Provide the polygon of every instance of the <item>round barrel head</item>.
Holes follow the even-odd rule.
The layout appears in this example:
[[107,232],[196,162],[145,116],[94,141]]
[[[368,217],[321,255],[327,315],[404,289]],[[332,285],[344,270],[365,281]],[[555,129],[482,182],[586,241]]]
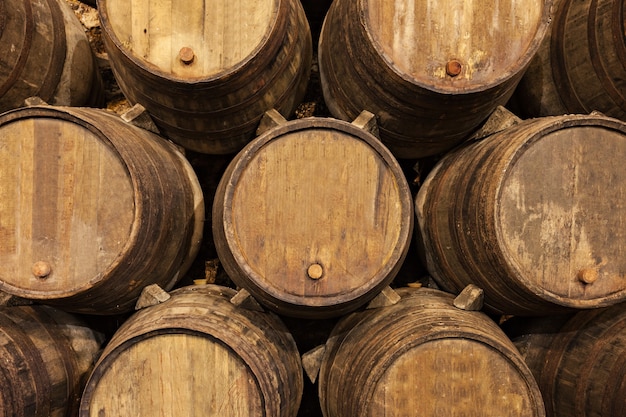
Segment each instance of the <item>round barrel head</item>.
[[534,54],[547,29],[549,21],[549,5],[543,0],[527,0],[520,2],[499,0],[483,2],[434,1],[382,0],[359,0],[363,12],[362,16],[363,24],[379,54],[388,61],[391,67],[402,76],[419,85],[438,91],[479,91],[499,84],[524,68]]
[[90,383],[88,400],[80,407],[89,411],[83,415],[96,417],[122,414],[133,415],[172,415],[197,416],[218,415],[227,417],[264,416],[263,399],[256,378],[244,361],[220,341],[209,336],[181,333],[164,333],[152,337],[146,336],[128,344],[124,344],[97,368],[97,372]]
[[624,226],[626,207],[626,171],[623,164],[626,159],[626,135],[622,131],[591,123],[585,123],[555,130],[527,143],[515,156],[503,177],[498,198],[496,225],[503,251],[516,273],[537,295],[569,307],[580,308],[602,306],[623,298],[625,290],[626,250],[622,243],[626,237]]
[[121,161],[115,150],[92,131],[77,123],[50,117],[31,117],[0,123],[0,259],[0,289],[18,296],[43,299],[73,295],[93,285],[109,271],[130,240],[135,213],[133,187],[128,169]]
[[174,77],[207,79],[232,71],[251,59],[267,41],[277,21],[280,0],[241,1],[217,0],[193,0],[180,3],[172,1],[126,0],[107,0],[99,2],[99,9],[105,30],[115,43],[125,54],[142,63],[149,72],[154,70]]
[[218,247],[222,254],[225,266],[234,280],[243,278],[252,293],[261,300],[291,305],[289,313],[298,314],[299,307],[322,310],[352,303],[387,284],[392,280],[406,254],[412,230],[412,208],[410,192],[397,162],[374,136],[348,123],[320,118],[287,123],[258,138],[242,151],[223,181],[228,181],[223,198],[223,216],[214,219],[214,230],[223,228],[226,242]]
[[537,412],[536,393],[529,384],[524,373],[504,354],[488,344],[475,340],[451,337],[429,341],[409,349],[393,360],[375,385],[373,395],[367,415],[371,417],[380,416],[449,416],[492,415],[516,417],[530,417],[544,415]]

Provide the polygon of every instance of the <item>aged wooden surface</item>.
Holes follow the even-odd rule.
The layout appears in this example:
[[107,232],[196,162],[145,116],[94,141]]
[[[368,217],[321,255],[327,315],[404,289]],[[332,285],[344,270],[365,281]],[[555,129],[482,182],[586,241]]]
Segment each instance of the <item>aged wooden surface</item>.
[[102,417],[123,415],[192,416],[220,415],[226,417],[260,416],[275,417],[295,417],[302,393],[303,376],[300,359],[295,342],[280,320],[273,314],[239,308],[229,301],[236,294],[233,289],[212,285],[201,285],[181,288],[172,292],[169,300],[136,313],[128,319],[108,343],[87,383],[80,407],[80,417]]
[[480,2],[430,1],[337,0],[333,3],[326,18],[319,41],[319,62],[325,101],[334,117],[351,121],[364,109],[378,116],[383,142],[400,158],[415,158],[433,155],[450,149],[472,133],[497,106],[506,103],[545,34],[549,25],[552,2],[543,0]]
[[36,94],[50,104],[65,105],[102,105],[104,99],[102,82],[93,53],[80,23],[64,0],[27,1],[19,0],[1,0],[0,5],[0,92],[0,113],[22,106],[25,99]]
[[218,154],[226,154],[238,151],[253,138],[257,124],[265,111],[275,107],[286,116],[290,115],[303,97],[308,81],[312,55],[311,35],[301,3],[297,0],[223,1],[193,0],[182,7],[171,1],[126,0],[102,0],[98,9],[111,65],[122,90],[131,102],[141,104],[148,110],[163,134],[186,148],[199,152]]
[[546,414],[550,417],[575,415],[583,417],[598,416],[621,416],[626,410],[624,400],[626,392],[626,375],[624,369],[626,362],[625,336],[626,326],[626,305],[619,304],[607,308],[582,311],[557,322],[554,317],[521,319],[507,330],[537,380],[546,404]]
[[602,0],[590,2],[582,2],[567,0],[560,0],[555,2],[557,9],[550,33],[546,37],[513,96],[511,106],[524,117],[533,117],[599,111],[608,116],[615,117],[626,121],[626,43],[624,30],[626,14],[623,0]]
[[439,290],[402,288],[397,290],[403,299],[393,306],[357,312],[341,319],[331,334],[327,343],[318,379],[320,401],[325,417],[380,416],[545,416],[543,402],[535,380],[513,344],[490,318],[479,312],[464,311],[453,307],[453,297]]
[[471,282],[484,289],[486,307],[505,314],[537,315],[574,308],[593,308],[621,302],[626,295],[624,237],[625,207],[623,197],[626,182],[626,123],[599,115],[570,115],[529,120],[447,155],[432,171],[416,197],[415,203],[427,268],[442,288],[457,293]]
[[231,163],[223,177],[216,193],[213,209],[213,236],[221,261],[232,280],[242,286],[270,308],[287,315],[318,317],[345,313],[370,300],[394,278],[407,252],[412,233],[413,222],[411,194],[402,172],[396,161],[375,137],[354,125],[333,119],[311,118],[285,123],[267,131],[247,146]]
[[120,118],[102,110],[42,106],[21,109],[6,113],[0,119],[0,220],[0,289],[18,296],[58,304],[62,309],[98,314],[105,314],[130,310],[145,284],[157,283],[169,290],[190,265],[197,252],[203,231],[204,205],[202,191],[189,163],[171,144],[156,136],[123,122]]
[[105,340],[102,334],[92,330],[80,318],[46,306],[15,306],[11,307],[0,307],[0,360],[2,367],[0,374],[0,415],[4,417],[63,417],[76,415],[82,391],[86,380]]

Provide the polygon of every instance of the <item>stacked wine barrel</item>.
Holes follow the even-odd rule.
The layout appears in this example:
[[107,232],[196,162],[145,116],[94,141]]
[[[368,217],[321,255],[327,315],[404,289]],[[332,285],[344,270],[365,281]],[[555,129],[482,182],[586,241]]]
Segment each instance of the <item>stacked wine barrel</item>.
[[[626,38],[624,1],[498,0],[489,2],[348,0],[174,1],[153,0],[0,0],[0,207],[0,416],[125,416],[330,417],[453,416],[620,416],[626,412],[626,312],[626,202]],[[98,17],[97,32],[80,24],[83,11]]]

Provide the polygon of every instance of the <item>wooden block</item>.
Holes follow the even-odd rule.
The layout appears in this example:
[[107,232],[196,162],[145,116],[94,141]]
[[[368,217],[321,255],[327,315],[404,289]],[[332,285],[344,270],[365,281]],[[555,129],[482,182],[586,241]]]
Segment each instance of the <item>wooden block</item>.
[[387,286],[368,304],[367,309],[377,308],[382,307],[390,306],[396,304],[401,298],[391,287]]
[[264,310],[260,304],[256,300],[246,289],[240,289],[230,300],[233,304],[243,308],[255,311],[264,312]]
[[372,113],[364,109],[355,120],[351,123],[371,133],[378,138],[380,138],[380,136],[376,116]]
[[271,129],[282,124],[286,123],[287,121],[275,108],[270,110],[266,111],[264,115],[261,120],[256,132],[257,136],[262,134]]
[[307,375],[313,384],[315,383],[320,369],[323,357],[326,351],[326,345],[321,345],[316,347],[302,355],[302,365]]
[[132,124],[136,126],[160,135],[160,131],[154,123],[151,116],[141,104],[136,104],[121,115],[121,118],[128,123]]
[[455,299],[453,303],[455,307],[464,310],[472,311],[476,311],[481,310],[483,306],[484,295],[482,289],[472,284],[468,284],[463,290]]
[[152,284],[145,287],[136,303],[135,310],[139,310],[147,307],[159,304],[166,301],[170,298],[170,295],[157,284]]

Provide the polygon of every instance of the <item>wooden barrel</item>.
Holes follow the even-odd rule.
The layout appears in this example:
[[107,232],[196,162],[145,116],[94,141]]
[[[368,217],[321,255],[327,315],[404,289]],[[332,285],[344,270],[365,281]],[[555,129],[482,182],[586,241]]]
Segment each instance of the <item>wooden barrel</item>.
[[0,371],[0,417],[65,417],[77,415],[80,397],[88,376],[104,342],[102,334],[94,331],[78,317],[48,306],[32,306],[0,307],[0,360],[2,364]]
[[171,143],[154,134],[125,122],[116,114],[100,109],[47,106],[32,106],[4,113],[0,118],[0,236],[0,290],[21,297],[57,305],[64,310],[93,314],[114,314],[131,310],[144,286],[156,283],[169,290],[189,267],[195,256],[202,237],[204,202],[200,186],[190,165]]
[[104,100],[103,86],[93,52],[80,22],[64,0],[0,0],[0,112],[24,106],[24,100],[32,96],[38,96],[50,104],[72,106],[86,105],[97,106],[102,105]]
[[621,243],[626,236],[622,223],[626,206],[622,195],[626,190],[626,123],[596,113],[592,115],[568,115],[530,119],[449,153],[432,170],[416,196],[415,207],[426,267],[443,289],[456,293],[471,283],[484,289],[486,306],[495,312],[519,315],[539,315],[570,310],[606,306],[626,300],[626,284],[622,276],[626,266],[625,248]]
[[626,414],[626,304],[619,304],[607,308],[581,311],[561,323],[552,323],[553,318],[517,318],[526,329],[521,331],[519,322],[506,330],[517,346],[536,379],[545,401],[547,417],[568,416],[621,416]]
[[135,313],[119,329],[106,346],[92,373],[83,393],[80,408],[80,417],[135,416],[151,416],[296,417],[302,393],[303,376],[300,358],[295,342],[279,318],[271,313],[248,310],[234,305],[230,301],[236,292],[229,288],[211,285],[181,287],[173,292],[168,300]]
[[306,118],[283,123],[271,128],[247,145],[232,161],[222,177],[213,204],[213,234],[218,255],[224,268],[235,283],[245,288],[263,304],[275,311],[288,316],[315,318],[337,316],[357,308],[377,295],[396,275],[408,250],[413,228],[413,211],[411,194],[401,169],[392,155],[373,134],[354,124],[329,118]]
[[493,321],[481,312],[460,310],[453,306],[453,296],[441,291],[423,288],[404,288],[397,290],[402,299],[393,306],[357,312],[343,318],[336,326],[326,344],[318,379],[319,397],[324,417],[381,416],[427,417],[452,416],[545,416],[543,401],[533,376],[513,344]]
[[545,34],[550,20],[551,0],[528,0],[521,3],[501,0],[483,2],[383,0],[336,0],[326,16],[319,42],[319,65],[325,102],[334,117],[351,121],[364,109],[376,114],[379,120],[382,140],[398,158],[419,158],[447,151],[467,137],[487,118],[497,105],[506,103]]
[[124,94],[132,102],[141,104],[149,111],[162,134],[187,149],[210,154],[227,154],[237,152],[253,138],[258,124],[265,111],[275,108],[288,118],[303,98],[308,81],[312,56],[311,35],[304,11],[298,0],[274,0],[220,1],[194,0],[174,7],[172,2],[155,4],[149,1],[100,0],[98,9],[101,20],[104,42],[109,55],[113,72]]
[[536,56],[532,61],[513,96],[510,107],[525,118],[574,113],[588,113],[592,111],[600,111],[606,115],[626,121],[626,34],[625,30],[626,12],[623,0],[602,0],[583,2],[568,0],[559,0],[557,4],[557,9],[550,33],[544,40]]

